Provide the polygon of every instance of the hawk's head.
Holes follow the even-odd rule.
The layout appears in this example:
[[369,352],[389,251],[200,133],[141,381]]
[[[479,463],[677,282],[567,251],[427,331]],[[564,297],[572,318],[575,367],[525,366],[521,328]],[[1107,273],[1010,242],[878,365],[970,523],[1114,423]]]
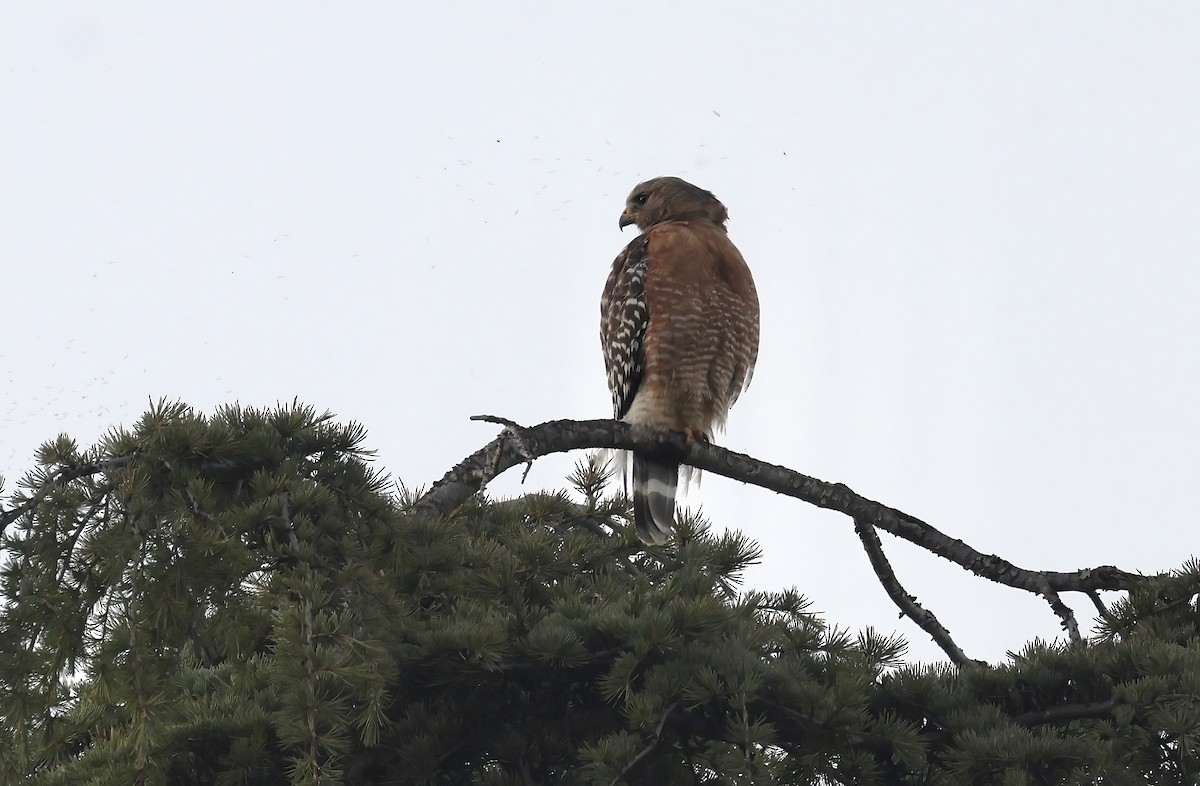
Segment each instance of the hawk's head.
[[664,221],[707,220],[723,227],[728,217],[726,208],[712,193],[676,177],[659,177],[644,182],[635,187],[628,197],[619,222],[620,229],[630,224],[635,224],[642,230]]

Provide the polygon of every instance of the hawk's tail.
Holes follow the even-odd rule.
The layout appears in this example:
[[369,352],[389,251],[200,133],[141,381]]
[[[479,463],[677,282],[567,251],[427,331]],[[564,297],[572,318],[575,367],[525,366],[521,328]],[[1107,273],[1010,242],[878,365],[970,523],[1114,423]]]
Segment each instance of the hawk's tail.
[[675,497],[679,476],[679,465],[675,463],[665,463],[650,459],[637,453],[632,454],[632,493],[635,525],[639,537],[643,543],[650,545],[661,545],[667,543],[670,539],[674,524]]

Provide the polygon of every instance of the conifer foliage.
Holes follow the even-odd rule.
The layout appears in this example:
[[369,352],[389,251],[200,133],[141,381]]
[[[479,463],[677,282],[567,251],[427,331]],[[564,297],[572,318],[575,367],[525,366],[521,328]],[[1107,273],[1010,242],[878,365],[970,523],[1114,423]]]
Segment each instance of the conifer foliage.
[[64,436],[44,446],[33,471],[4,504],[0,620],[0,773],[29,784],[887,784],[1186,783],[1200,774],[1200,641],[1196,603],[1200,565],[1142,584],[1106,612],[1097,640],[1069,647],[1035,642],[1005,664],[962,668],[902,664],[903,642],[867,631],[855,634],[825,624],[796,592],[762,593],[741,588],[739,575],[761,555],[739,534],[714,535],[701,519],[684,519],[675,545],[646,551],[628,531],[626,500],[592,460],[579,463],[567,492],[471,502],[444,519],[413,514],[414,497],[371,470],[362,428],[297,404],[266,411],[228,407],[209,417],[164,401],[129,431],[116,431],[85,452]]

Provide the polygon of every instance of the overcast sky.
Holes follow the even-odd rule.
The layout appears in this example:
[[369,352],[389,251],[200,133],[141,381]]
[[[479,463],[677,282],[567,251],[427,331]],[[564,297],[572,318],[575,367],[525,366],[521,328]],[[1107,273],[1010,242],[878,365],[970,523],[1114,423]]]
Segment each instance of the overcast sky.
[[[646,177],[675,174],[713,191],[730,208],[730,233],[753,269],[762,301],[762,347],[754,383],[732,412],[723,445],[853,488],[1027,568],[1068,570],[1108,563],[1147,573],[1176,567],[1195,551],[1200,321],[1200,6],[1193,3],[779,3],[737,9],[731,3],[203,3],[9,3],[0,14],[0,235],[4,277],[0,332],[0,469],[11,492],[39,444],[64,430],[86,446],[165,395],[209,411],[226,402],[265,406],[295,398],[366,424],[381,467],[410,486],[426,486],[497,432],[467,417],[486,412],[528,423],[611,414],[598,340],[598,297],[612,260],[633,235],[616,227],[626,193]],[[924,634],[895,614],[845,518],[711,475],[689,499],[720,526],[739,527],[762,544],[765,558],[747,577],[753,588],[797,587],[838,626],[904,632],[914,659],[943,658]],[[1043,601],[989,583],[884,534],[900,580],[940,617],[969,656],[993,659],[1059,627]],[[574,456],[538,461],[526,487],[561,487]],[[515,472],[494,484],[494,493],[519,493]],[[1090,603],[1068,599],[1089,620]]]

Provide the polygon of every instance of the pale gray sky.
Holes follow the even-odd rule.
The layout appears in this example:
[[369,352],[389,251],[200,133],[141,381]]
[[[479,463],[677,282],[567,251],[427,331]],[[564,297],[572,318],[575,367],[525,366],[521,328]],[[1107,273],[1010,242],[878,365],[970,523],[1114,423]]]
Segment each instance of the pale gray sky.
[[[731,4],[245,3],[9,4],[0,14],[0,219],[5,307],[0,313],[0,467],[10,491],[40,443],[64,430],[88,446],[114,425],[133,423],[153,397],[180,398],[206,411],[231,400],[263,406],[294,397],[367,424],[382,467],[409,485],[427,485],[496,432],[466,418],[484,411],[528,423],[609,414],[598,336],[598,294],[613,258],[633,234],[616,230],[627,191],[645,177],[677,174],[715,192],[731,210],[730,232],[754,271],[763,304],[762,349],[754,384],[733,411],[724,445],[855,489],[1028,568],[1067,570],[1107,563],[1148,573],[1179,565],[1190,553],[1200,449],[1198,329],[1200,325],[1200,7],[1193,3],[778,4],[733,11]],[[896,612],[878,585],[846,519],[713,476],[690,499],[720,525],[739,526],[765,547],[750,586],[796,586],[839,626],[904,632],[917,659],[941,653]],[[943,561],[884,536],[901,581],[941,618],[970,656],[997,659],[1034,636],[1055,637],[1058,623],[1040,600],[975,579]],[[559,487],[574,457],[538,461],[527,487]],[[495,484],[496,493],[517,493],[516,474]]]

